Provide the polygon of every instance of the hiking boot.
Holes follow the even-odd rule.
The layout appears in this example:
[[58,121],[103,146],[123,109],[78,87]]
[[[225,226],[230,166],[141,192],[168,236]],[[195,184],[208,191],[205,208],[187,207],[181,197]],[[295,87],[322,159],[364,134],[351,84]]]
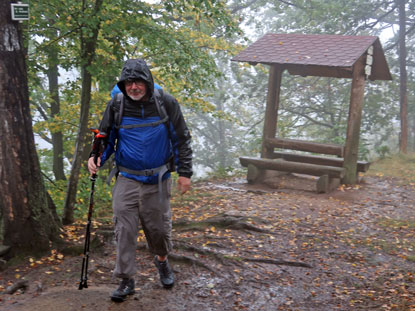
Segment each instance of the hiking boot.
[[130,278],[132,279],[122,279],[122,280],[118,288],[111,295],[111,300],[115,302],[122,302],[126,299],[128,295],[131,295],[135,293],[135,284],[134,279]]
[[169,264],[167,259],[164,261],[159,261],[156,255],[154,258],[154,262],[156,266],[158,269],[160,277],[160,280],[164,288],[169,288],[173,287],[174,283],[174,275],[172,270]]

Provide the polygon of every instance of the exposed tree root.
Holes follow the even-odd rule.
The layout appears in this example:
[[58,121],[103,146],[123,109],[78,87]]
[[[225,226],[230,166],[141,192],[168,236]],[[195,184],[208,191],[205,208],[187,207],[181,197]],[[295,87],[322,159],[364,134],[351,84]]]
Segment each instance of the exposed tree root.
[[[72,243],[67,243],[60,246],[59,250],[60,252],[65,255],[69,255],[76,256],[83,253],[84,249],[84,244],[80,244],[80,243],[76,244]],[[90,244],[90,250],[97,250],[102,248],[105,244],[101,236],[95,235],[96,236],[92,236]],[[84,243],[84,241],[81,242]]]
[[6,290],[2,293],[5,294],[12,294],[16,292],[17,290],[22,289],[24,290],[28,288],[29,284],[27,280],[19,280],[19,281],[12,285],[6,288]]
[[264,263],[278,265],[294,266],[299,267],[312,268],[312,266],[306,263],[300,262],[287,261],[278,259],[279,260],[274,259],[260,258],[242,258],[243,261],[254,262]]
[[[197,266],[202,267],[209,271],[214,273],[217,274],[217,271],[216,271],[209,266],[205,264],[199,260],[188,256],[176,254],[174,253],[170,253],[168,257],[169,257],[169,260],[186,263],[186,264],[190,264],[193,266]],[[210,252],[206,250],[199,248],[174,240],[175,249],[180,249],[204,255],[210,255]],[[137,244],[137,249],[139,250],[143,250],[148,248],[146,243],[141,243]],[[222,259],[218,258],[217,259],[222,262]]]
[[[256,258],[237,256],[230,254],[223,254],[210,249],[198,247],[184,242],[181,240],[175,239],[173,241],[176,249],[180,249],[189,252],[211,257],[218,261],[225,266],[234,265],[243,266],[243,262],[254,262],[278,265],[283,265],[297,267],[313,268],[312,266],[306,263],[300,262],[281,260],[283,259]],[[218,228],[223,228],[239,230],[246,230],[264,233],[269,233],[271,231],[257,227],[247,221],[253,219],[249,217],[221,214],[199,222],[191,221],[178,221],[173,224],[174,228],[180,231],[195,230],[205,231],[209,227],[214,226]],[[217,272],[209,266],[197,259],[183,255],[174,254],[170,254],[169,257],[172,260],[182,262],[196,266],[202,267],[213,273],[217,274]],[[145,243],[141,243],[137,246],[140,249],[146,248]],[[214,243],[216,244],[211,245],[223,248],[229,248],[224,245]],[[260,223],[268,223],[262,219],[254,219]]]
[[229,263],[225,261],[225,256],[219,253],[206,249],[204,249],[191,245],[174,240],[175,247],[179,249],[185,250],[191,252],[209,256],[212,256],[222,264],[225,265],[229,265]]
[[[182,231],[191,230],[203,230],[210,226],[215,226],[219,228],[225,228],[239,230],[246,230],[265,233],[270,233],[270,231],[266,229],[263,229],[253,225],[247,221],[249,217],[229,215],[223,214],[225,215],[218,215],[199,222],[189,221],[178,221],[173,224],[174,228],[179,229]],[[265,223],[264,219],[259,221]]]
[[230,265],[230,261],[235,264],[242,262],[252,262],[265,263],[269,264],[290,266],[299,267],[312,268],[312,266],[306,263],[293,261],[288,261],[280,259],[258,258],[243,257],[241,256],[224,255],[211,250],[204,249],[180,242],[175,240],[175,244],[177,248],[200,254],[214,257],[216,260],[220,261],[221,264],[226,265]]
[[202,262],[198,260],[184,255],[180,255],[172,253],[170,254],[169,255],[169,260],[178,262],[182,262],[193,265],[194,266],[198,266],[202,267],[211,272],[215,274],[219,273],[218,272]]

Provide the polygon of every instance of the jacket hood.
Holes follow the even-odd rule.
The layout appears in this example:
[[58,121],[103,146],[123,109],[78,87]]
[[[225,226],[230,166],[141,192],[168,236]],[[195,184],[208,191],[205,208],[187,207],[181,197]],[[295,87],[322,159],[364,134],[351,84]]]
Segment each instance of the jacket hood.
[[149,94],[149,98],[153,97],[154,89],[154,81],[150,70],[147,65],[145,61],[141,59],[128,59],[124,64],[119,81],[118,81],[117,85],[121,91],[125,96],[128,96],[125,90],[124,81],[130,79],[140,79],[144,80],[147,84]]

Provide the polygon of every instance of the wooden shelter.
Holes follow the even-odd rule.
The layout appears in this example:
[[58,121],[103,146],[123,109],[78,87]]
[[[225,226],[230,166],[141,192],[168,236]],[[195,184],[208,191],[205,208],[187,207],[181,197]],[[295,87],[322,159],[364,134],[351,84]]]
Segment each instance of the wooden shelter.
[[[247,62],[253,65],[260,63],[270,66],[261,158],[240,158],[241,165],[248,167],[248,181],[253,182],[258,181],[266,170],[273,170],[300,173],[318,176],[317,192],[327,192],[340,182],[347,184],[357,184],[358,171],[367,171],[370,163],[358,162],[358,149],[365,83],[366,79],[375,80],[392,80],[390,72],[378,37],[374,36],[311,35],[305,34],[276,34],[268,33],[233,58],[232,61]],[[349,111],[345,146],[279,138],[276,137],[280,90],[282,74],[286,69],[291,75],[348,78],[352,79]],[[338,156],[332,157],[278,152],[274,152],[274,148],[290,149]]]

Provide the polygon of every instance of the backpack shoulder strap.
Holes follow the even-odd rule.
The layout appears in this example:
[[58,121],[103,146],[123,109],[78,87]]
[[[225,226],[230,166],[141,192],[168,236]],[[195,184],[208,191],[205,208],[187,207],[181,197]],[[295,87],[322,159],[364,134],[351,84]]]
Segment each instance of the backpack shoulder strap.
[[162,99],[164,94],[162,90],[160,89],[154,89],[154,98],[157,110],[159,114],[161,119],[164,120],[165,118],[165,124],[167,125],[169,118],[169,117],[166,110],[164,106],[164,103]]
[[[169,117],[169,116],[166,109],[164,105],[163,96],[164,98],[164,93],[162,89],[155,89],[154,92],[154,98],[157,109],[160,116],[160,119],[162,119],[165,126],[167,130],[168,136],[170,141],[172,141],[172,135],[170,130]],[[167,162],[168,167],[167,165],[169,171],[172,172],[176,171],[176,167],[175,158],[174,152],[172,152]]]
[[124,107],[124,98],[123,93],[117,93],[114,98],[115,102],[119,104],[120,109],[117,120],[115,120],[115,127],[118,129],[121,123],[123,115]]

